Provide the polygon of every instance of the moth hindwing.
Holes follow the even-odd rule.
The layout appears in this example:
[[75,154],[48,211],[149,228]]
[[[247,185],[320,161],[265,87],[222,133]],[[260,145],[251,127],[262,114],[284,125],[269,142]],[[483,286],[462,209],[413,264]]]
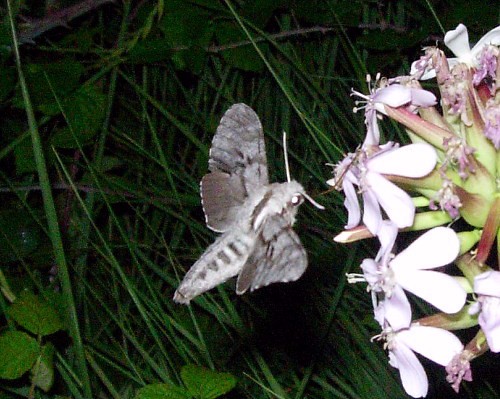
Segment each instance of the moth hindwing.
[[237,275],[237,294],[276,282],[294,281],[302,275],[307,266],[307,255],[298,237],[292,228],[298,208],[305,198],[311,199],[297,181],[269,184],[263,130],[259,118],[251,108],[241,103],[232,106],[223,116],[213,139],[209,157],[209,172],[201,180],[201,197],[207,225],[210,229],[222,233],[190,269],[177,289],[174,296],[176,302],[188,304],[191,299]]

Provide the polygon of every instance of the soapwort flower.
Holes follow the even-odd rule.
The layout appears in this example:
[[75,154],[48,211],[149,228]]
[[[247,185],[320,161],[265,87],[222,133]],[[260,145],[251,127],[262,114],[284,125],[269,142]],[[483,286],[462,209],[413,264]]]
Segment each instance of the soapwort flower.
[[[487,33],[474,45],[472,49],[470,48],[468,32],[466,27],[462,24],[459,24],[456,29],[449,31],[445,34],[444,41],[445,45],[451,50],[456,57],[447,58],[448,64],[451,67],[463,62],[469,67],[477,67],[480,53],[486,45],[500,45],[500,25]],[[418,79],[425,80],[430,79],[436,76],[435,66],[428,62],[429,58],[425,56],[420,60],[416,61],[412,64],[410,74],[414,76],[422,75]]]
[[344,203],[348,212],[347,230],[359,224],[361,217],[360,207],[357,195],[356,186],[363,199],[363,222],[371,233],[376,235],[383,220],[382,208],[389,219],[399,228],[411,226],[414,217],[415,209],[410,196],[404,191],[388,180],[384,175],[396,175],[414,178],[418,178],[426,175],[432,171],[436,163],[437,157],[435,150],[429,145],[424,143],[419,143],[401,147],[393,143],[388,143],[375,149],[370,147],[371,152],[360,148],[357,153],[348,154],[346,158],[338,164],[335,171],[336,175],[333,179],[329,179],[326,183],[337,188],[341,186],[346,196]]
[[[400,253],[392,257],[387,254],[378,255],[378,259],[365,259],[362,263],[363,277],[356,275],[349,276],[352,283],[364,279],[369,285],[375,310],[377,310],[379,319],[381,313],[393,329],[407,328],[411,321],[411,307],[404,291],[408,291],[421,298],[446,313],[456,313],[464,306],[466,298],[466,292],[453,277],[441,272],[430,270],[449,264],[457,257],[460,247],[460,243],[456,234],[452,229],[443,227],[436,227],[421,236]],[[388,246],[384,251],[389,251]],[[382,299],[378,302],[379,295]]]
[[500,272],[491,270],[474,277],[474,291],[478,296],[478,302],[480,310],[478,321],[486,337],[490,350],[496,353],[500,352]]
[[381,114],[386,114],[385,109],[385,105],[395,108],[405,106],[413,110],[419,107],[428,107],[436,104],[436,98],[434,94],[428,91],[422,89],[404,85],[397,83],[392,84],[385,79],[381,79],[379,74],[377,74],[375,81],[372,85],[371,75],[367,75],[366,80],[369,90],[368,96],[358,91],[352,90],[351,94],[362,99],[355,102],[356,106],[353,110],[355,113],[361,110],[365,110],[365,124],[367,128],[366,137],[362,147],[378,145],[380,140],[380,133],[377,120],[381,118]]
[[[355,111],[364,109],[367,134],[363,144],[335,167],[335,175],[327,183],[344,192],[348,219],[345,231],[335,237],[335,241],[347,243],[376,236],[380,243],[380,248],[375,258],[365,258],[361,264],[362,273],[348,275],[348,282],[366,282],[371,294],[375,318],[385,332],[391,365],[399,369],[404,388],[412,397],[426,396],[428,384],[426,375],[414,352],[426,356],[447,368],[447,380],[457,392],[462,381],[472,380],[471,362],[489,349],[493,352],[500,352],[500,243],[500,73],[500,26],[490,31],[471,49],[467,29],[461,24],[447,33],[444,42],[456,57],[448,58],[436,47],[426,47],[425,55],[412,65],[411,75],[385,79],[378,77],[367,95],[352,91],[361,101],[356,101]],[[382,143],[378,124],[383,115],[402,124],[413,144],[400,147],[396,143]],[[412,311],[407,291],[433,305],[440,312],[412,321]],[[393,248],[401,229],[426,232],[398,253]],[[465,350],[459,340],[447,331],[478,327],[478,331]],[[439,101],[420,87],[418,80],[435,77],[440,96]],[[453,262],[457,267],[453,275],[447,274],[447,269],[434,270]],[[477,301],[466,304],[467,292],[474,296]]]
[[387,340],[386,347],[389,352],[389,364],[399,370],[401,381],[406,392],[411,396],[415,398],[426,397],[428,389],[428,378],[422,365],[415,354],[415,352],[433,361],[438,364],[446,367],[463,349],[463,345],[455,335],[448,331],[438,328],[413,324],[408,328],[394,331],[391,327],[385,330],[381,335]]

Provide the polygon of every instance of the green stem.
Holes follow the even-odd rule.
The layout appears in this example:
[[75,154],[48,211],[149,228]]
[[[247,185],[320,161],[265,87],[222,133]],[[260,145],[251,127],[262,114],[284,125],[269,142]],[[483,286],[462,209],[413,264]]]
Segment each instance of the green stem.
[[84,396],[90,398],[92,395],[90,383],[79,326],[71,285],[71,281],[65,257],[61,234],[59,228],[57,215],[46,164],[43,148],[29,94],[27,86],[21,66],[21,62],[18,45],[10,1],[7,1],[8,14],[12,36],[13,48],[20,85],[25,106],[36,166],[42,194],[45,213],[46,214],[50,240],[52,244],[60,281],[70,334],[73,341],[76,358],[76,366],[78,370],[78,374],[83,385]]

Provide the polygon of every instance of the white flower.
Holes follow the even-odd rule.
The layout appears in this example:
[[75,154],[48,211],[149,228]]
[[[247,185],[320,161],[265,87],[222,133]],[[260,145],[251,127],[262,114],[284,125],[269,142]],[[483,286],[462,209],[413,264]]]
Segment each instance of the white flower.
[[475,277],[474,282],[474,291],[478,296],[478,301],[481,310],[478,319],[480,325],[485,335],[491,351],[496,353],[500,352],[500,272],[496,271],[488,271]]
[[[445,45],[452,51],[456,58],[447,58],[450,69],[455,65],[459,63],[464,63],[470,67],[477,67],[479,56],[485,45],[500,45],[500,26],[498,26],[487,33],[480,39],[472,49],[470,47],[467,28],[463,24],[459,24],[456,29],[449,31],[445,34],[444,41]],[[430,79],[436,76],[434,67],[432,65],[428,65],[428,67],[420,79],[423,80]],[[417,73],[420,60],[419,60],[412,63],[410,74],[413,75]]]
[[[358,91],[352,90],[352,94],[363,99],[356,101],[356,107],[353,112],[363,109],[365,110],[365,124],[367,128],[367,134],[364,142],[361,148],[365,148],[368,146],[379,145],[380,137],[380,133],[377,121],[380,117],[378,113],[386,115],[385,105],[395,108],[403,106],[407,106],[413,109],[417,107],[428,107],[436,104],[436,98],[433,93],[419,88],[414,88],[397,83],[390,84],[385,80],[380,80],[380,74],[377,74],[375,83],[371,86],[371,78],[368,74],[367,81],[370,93],[366,95]],[[380,87],[376,87],[378,83]],[[363,104],[361,107],[357,106]]]
[[463,350],[463,346],[456,336],[450,332],[435,327],[423,326],[413,324],[409,328],[394,332],[386,332],[387,346],[389,353],[389,362],[393,367],[398,368],[404,389],[411,396],[415,398],[424,397],[427,395],[428,387],[428,380],[423,367],[414,352],[418,353],[423,356],[443,366],[447,366],[452,361],[455,356]]
[[363,148],[356,154],[350,154],[337,166],[335,178],[326,182],[330,185],[335,186],[341,184],[346,197],[344,203],[348,212],[348,224],[344,227],[348,229],[356,227],[360,223],[361,213],[358,198],[355,186],[357,186],[363,198],[363,222],[372,234],[377,235],[383,220],[381,209],[382,207],[389,219],[399,228],[411,226],[414,218],[415,210],[411,197],[407,193],[385,178],[383,174],[404,176],[414,178],[423,177],[432,171],[435,166],[437,159],[436,152],[432,146],[424,143],[411,144],[400,148],[391,142],[379,147],[381,150],[370,156]]
[[[372,259],[365,259],[361,266],[364,273],[364,278],[368,283],[372,292],[372,297],[377,314],[377,319],[380,324],[382,315],[393,329],[407,328],[411,320],[411,307],[404,291],[408,291],[423,299],[442,311],[448,313],[456,313],[464,306],[466,298],[466,292],[454,278],[444,273],[428,270],[446,265],[454,260],[460,252],[460,242],[454,230],[444,227],[437,227],[426,232],[396,256],[386,262],[378,262]],[[377,304],[377,295],[384,294],[383,299]],[[382,257],[382,260],[390,258]]]
[[479,55],[485,45],[500,45],[500,26],[498,26],[487,33],[478,41],[471,50],[469,43],[469,38],[467,29],[463,24],[459,24],[456,29],[447,32],[444,38],[444,43],[456,56],[456,58],[448,58],[448,62],[451,67],[459,63],[464,63],[470,67],[476,67]]

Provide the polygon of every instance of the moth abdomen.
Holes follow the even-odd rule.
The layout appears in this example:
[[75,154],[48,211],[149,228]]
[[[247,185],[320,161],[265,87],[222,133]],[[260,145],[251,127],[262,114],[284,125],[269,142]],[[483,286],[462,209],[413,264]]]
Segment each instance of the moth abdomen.
[[174,295],[174,300],[179,303],[188,304],[191,299],[237,275],[241,270],[246,262],[255,242],[255,235],[242,229],[235,225],[233,230],[225,233],[221,236],[203,253],[198,261],[193,265],[184,278]]

